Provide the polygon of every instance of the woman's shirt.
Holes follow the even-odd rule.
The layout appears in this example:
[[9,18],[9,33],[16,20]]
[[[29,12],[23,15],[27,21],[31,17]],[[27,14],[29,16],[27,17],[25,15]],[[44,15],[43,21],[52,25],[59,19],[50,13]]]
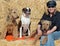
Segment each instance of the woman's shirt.
[[[51,29],[55,26],[57,26],[57,27],[56,31],[60,31],[60,12],[56,11],[55,14],[51,15],[53,16],[51,18],[49,13],[48,16],[45,12],[41,19],[42,20],[47,20],[52,22]],[[38,24],[41,25],[42,25],[40,21]]]

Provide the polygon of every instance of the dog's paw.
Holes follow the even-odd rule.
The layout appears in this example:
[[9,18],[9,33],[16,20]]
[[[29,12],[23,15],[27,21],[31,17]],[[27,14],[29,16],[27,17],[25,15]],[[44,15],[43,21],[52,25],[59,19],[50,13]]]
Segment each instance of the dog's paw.
[[42,42],[42,44],[45,44],[47,42],[48,38],[46,37],[45,37]]

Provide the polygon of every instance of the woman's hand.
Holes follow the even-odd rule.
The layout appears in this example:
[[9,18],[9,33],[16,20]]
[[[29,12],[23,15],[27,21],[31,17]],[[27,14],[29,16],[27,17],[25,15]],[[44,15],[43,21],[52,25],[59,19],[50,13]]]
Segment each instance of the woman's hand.
[[57,26],[54,26],[52,29],[47,31],[47,35],[52,33],[53,32],[57,29]]
[[51,29],[50,31],[49,29],[47,32],[47,35],[52,33]]

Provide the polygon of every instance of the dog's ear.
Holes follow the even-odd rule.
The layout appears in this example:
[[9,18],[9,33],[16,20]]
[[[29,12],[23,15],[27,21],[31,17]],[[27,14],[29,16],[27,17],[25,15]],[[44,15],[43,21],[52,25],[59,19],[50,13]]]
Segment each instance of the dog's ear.
[[42,25],[44,21],[48,21],[51,27],[52,22],[51,24],[51,21],[45,20],[41,20]]
[[46,20],[41,20],[41,24],[42,23]]
[[49,22],[51,27],[52,22],[50,21]]

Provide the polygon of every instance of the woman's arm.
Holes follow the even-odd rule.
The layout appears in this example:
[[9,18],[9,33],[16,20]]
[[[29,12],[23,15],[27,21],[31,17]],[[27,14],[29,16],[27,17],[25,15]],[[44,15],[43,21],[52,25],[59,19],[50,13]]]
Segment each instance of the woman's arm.
[[57,29],[57,26],[54,26],[52,29],[47,31],[47,34],[49,34],[53,32]]

